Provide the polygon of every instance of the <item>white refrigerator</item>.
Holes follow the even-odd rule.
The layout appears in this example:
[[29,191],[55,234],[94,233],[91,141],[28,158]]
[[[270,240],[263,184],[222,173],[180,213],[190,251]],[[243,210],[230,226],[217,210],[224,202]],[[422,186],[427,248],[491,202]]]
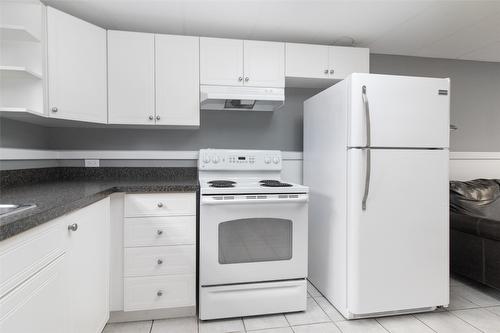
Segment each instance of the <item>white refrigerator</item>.
[[443,79],[367,74],[353,74],[346,79],[310,98],[304,102],[304,184],[310,186],[309,223],[309,279],[330,302],[348,319],[428,311],[449,304],[449,204],[448,181],[449,139],[449,79]]

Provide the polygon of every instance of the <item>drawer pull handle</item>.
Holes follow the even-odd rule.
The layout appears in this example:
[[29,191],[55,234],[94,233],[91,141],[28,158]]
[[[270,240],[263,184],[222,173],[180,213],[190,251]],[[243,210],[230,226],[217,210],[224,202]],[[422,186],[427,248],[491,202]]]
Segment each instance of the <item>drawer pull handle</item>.
[[160,208],[162,208],[164,204],[161,202],[160,202],[156,205]]
[[157,262],[158,266],[159,265],[163,264],[163,260],[162,259],[158,259]]
[[160,291],[157,291],[157,296],[160,297],[163,295],[163,291],[162,290],[158,290]]
[[75,224],[68,225],[68,230],[71,231],[77,231],[78,227],[78,224],[74,223]]
[[157,235],[162,235],[163,234],[163,230],[157,230]]

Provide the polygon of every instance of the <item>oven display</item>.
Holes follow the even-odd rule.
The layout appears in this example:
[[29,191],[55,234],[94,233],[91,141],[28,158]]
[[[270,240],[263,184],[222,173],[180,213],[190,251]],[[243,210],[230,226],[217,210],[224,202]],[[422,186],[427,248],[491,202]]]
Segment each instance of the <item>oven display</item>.
[[240,157],[242,156],[238,157],[238,160],[242,161],[240,160],[246,160],[246,157]]

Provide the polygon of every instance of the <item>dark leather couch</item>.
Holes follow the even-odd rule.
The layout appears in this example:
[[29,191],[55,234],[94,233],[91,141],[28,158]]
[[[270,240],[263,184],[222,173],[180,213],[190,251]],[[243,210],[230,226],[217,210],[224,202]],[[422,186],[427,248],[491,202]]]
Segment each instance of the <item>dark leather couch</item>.
[[464,276],[500,290],[500,179],[477,179],[465,182],[450,181],[450,215],[451,235],[450,239],[451,247],[451,272]]

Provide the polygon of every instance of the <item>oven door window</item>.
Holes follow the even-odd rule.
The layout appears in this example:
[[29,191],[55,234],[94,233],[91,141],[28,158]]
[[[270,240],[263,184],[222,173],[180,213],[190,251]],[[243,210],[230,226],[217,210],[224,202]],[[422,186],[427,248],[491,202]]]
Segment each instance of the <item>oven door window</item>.
[[292,221],[287,219],[271,218],[250,218],[246,219],[237,219],[220,223],[218,228],[219,240],[219,263],[224,264],[245,263],[271,261],[288,260],[292,259],[292,232],[293,228]]

